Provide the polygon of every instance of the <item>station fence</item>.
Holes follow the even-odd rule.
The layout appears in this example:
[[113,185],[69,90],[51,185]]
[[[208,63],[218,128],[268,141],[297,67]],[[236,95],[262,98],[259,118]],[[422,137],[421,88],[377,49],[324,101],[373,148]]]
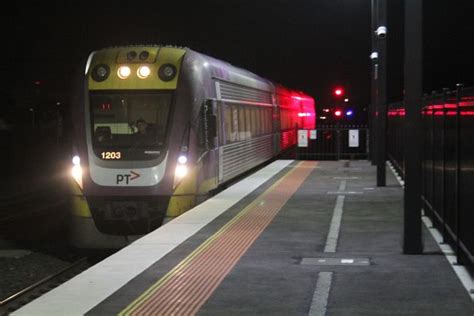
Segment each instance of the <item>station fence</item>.
[[[425,214],[430,217],[433,223],[442,233],[443,241],[452,245],[456,253],[458,263],[467,265],[472,268],[474,264],[474,160],[474,87],[466,88],[459,86],[455,91],[445,90],[441,93],[434,93],[423,97],[421,113],[422,117],[422,201]],[[387,152],[388,158],[403,177],[405,166],[404,161],[410,153],[404,151],[404,142],[410,135],[403,135],[405,120],[405,103],[390,104],[388,108],[387,141]]]
[[[300,130],[298,136],[297,159],[308,160],[328,160],[351,159],[368,159],[369,141],[369,130],[366,125],[339,125],[326,125],[318,126],[316,130]],[[301,137],[306,135],[306,140],[301,141]]]

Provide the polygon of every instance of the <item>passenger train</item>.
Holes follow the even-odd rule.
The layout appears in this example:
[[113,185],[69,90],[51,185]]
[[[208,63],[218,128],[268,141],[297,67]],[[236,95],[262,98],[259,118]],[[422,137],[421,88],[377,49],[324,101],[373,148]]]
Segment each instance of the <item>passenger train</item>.
[[298,129],[311,129],[315,127],[315,108],[313,98],[298,91],[291,90],[233,65],[186,48],[166,46],[128,46],[103,49],[91,53],[80,74],[72,104],[73,129],[71,227],[72,244],[81,248],[119,248],[162,225],[164,221],[174,218],[206,199],[235,178],[295,146]]

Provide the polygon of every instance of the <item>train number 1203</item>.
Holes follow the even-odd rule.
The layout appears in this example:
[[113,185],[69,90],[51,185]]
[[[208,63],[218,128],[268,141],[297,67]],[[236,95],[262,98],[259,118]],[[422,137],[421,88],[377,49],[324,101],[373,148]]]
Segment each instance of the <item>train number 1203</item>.
[[107,160],[116,160],[121,159],[121,152],[102,152],[101,155],[102,159]]

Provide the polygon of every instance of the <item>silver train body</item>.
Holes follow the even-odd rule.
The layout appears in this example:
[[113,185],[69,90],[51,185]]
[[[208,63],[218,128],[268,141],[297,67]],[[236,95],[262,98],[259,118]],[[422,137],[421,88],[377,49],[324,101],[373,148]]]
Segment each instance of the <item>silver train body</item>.
[[71,202],[71,242],[79,248],[118,248],[159,227],[164,221],[177,216],[203,201],[231,180],[255,167],[272,159],[296,143],[296,129],[301,128],[314,128],[315,122],[314,100],[300,92],[287,89],[245,70],[186,48],[158,46],[130,46],[100,50],[91,54],[78,81],[76,94],[73,99],[72,112],[74,123],[74,145],[72,157]]

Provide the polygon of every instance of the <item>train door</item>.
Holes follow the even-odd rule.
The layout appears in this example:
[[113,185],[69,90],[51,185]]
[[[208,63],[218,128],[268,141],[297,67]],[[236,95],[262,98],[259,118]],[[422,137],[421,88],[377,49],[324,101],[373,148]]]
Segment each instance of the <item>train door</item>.
[[206,153],[203,163],[206,167],[209,177],[208,181],[212,181],[212,187],[216,187],[219,183],[219,161],[220,157],[219,152],[219,109],[215,100],[207,100],[203,105],[202,111],[203,133],[204,149],[205,147]]

